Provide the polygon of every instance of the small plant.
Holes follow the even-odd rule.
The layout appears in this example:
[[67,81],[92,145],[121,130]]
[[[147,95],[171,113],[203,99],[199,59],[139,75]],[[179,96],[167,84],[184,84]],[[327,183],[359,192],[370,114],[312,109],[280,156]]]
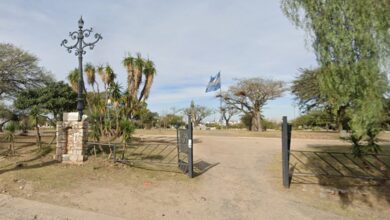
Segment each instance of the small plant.
[[127,144],[131,142],[132,138],[132,134],[133,134],[135,130],[135,126],[133,122],[126,118],[121,121],[122,139],[123,146],[122,157],[123,158],[125,153],[126,147],[127,149]]
[[15,139],[16,126],[14,122],[9,122],[6,126],[5,128],[6,132],[4,138],[4,139],[10,143],[9,148],[10,153],[11,151],[11,155],[14,155],[15,153],[15,149],[14,145]]
[[[89,136],[91,138],[95,141],[99,143],[99,149],[103,152],[100,142],[101,132],[99,125],[99,115],[97,114],[92,114],[91,117],[90,127]],[[94,143],[94,154],[96,158],[96,147]]]

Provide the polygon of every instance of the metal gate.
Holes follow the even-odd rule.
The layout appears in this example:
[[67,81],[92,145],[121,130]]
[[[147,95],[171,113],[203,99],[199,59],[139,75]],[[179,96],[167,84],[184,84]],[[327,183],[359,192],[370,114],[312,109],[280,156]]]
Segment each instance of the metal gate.
[[178,163],[178,167],[191,178],[193,177],[193,129],[192,125],[191,118],[192,117],[188,116],[188,123],[185,129],[183,129],[177,128],[177,141]]
[[191,179],[194,175],[193,168],[193,132],[191,118],[188,116],[188,124],[183,128],[177,127],[177,137],[175,138],[164,137],[163,139],[153,138],[147,141],[136,141],[127,144],[119,143],[95,143],[91,142],[87,143],[89,154],[93,154],[93,150],[103,150],[107,154],[109,154],[113,161],[137,167],[157,170],[172,171],[180,171],[186,173]]
[[292,178],[308,177],[327,178],[354,178],[377,181],[390,180],[390,154],[366,154],[361,157],[355,157],[352,153],[348,152],[322,151],[294,150],[290,150],[291,140],[291,126],[287,122],[287,117],[283,116],[282,133],[282,167],[283,183],[284,187],[289,188]]

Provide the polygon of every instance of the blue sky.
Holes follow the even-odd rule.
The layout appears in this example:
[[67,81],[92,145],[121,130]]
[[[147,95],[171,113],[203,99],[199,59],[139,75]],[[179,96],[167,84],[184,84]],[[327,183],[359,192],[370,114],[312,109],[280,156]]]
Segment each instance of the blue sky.
[[[279,1],[250,1],[208,0],[188,1],[184,0],[168,1],[147,0],[131,1],[83,1],[1,0],[0,5],[0,42],[11,43],[39,56],[40,64],[53,73],[58,80],[65,80],[67,73],[77,65],[77,57],[68,53],[60,44],[63,39],[68,38],[68,33],[77,29],[77,22],[81,14],[85,20],[85,27],[93,27],[95,31],[102,34],[103,40],[97,44],[93,51],[88,51],[83,61],[95,64],[110,64],[118,75],[118,80],[124,87],[126,83],[126,70],[121,63],[124,56],[130,53],[140,52],[155,62],[158,71],[148,104],[151,110],[161,113],[169,113],[172,107],[181,108],[188,106],[192,99],[198,104],[218,109],[219,101],[214,97],[215,93],[204,93],[209,77],[221,71],[222,89],[226,90],[233,83],[235,78],[261,77],[289,82],[297,76],[299,68],[317,67],[314,52],[305,43],[306,36],[304,32],[295,28],[282,13]],[[294,114],[293,97],[287,92],[285,96],[269,102],[264,109],[264,116],[279,120],[284,114],[291,118],[299,114],[297,109]]]

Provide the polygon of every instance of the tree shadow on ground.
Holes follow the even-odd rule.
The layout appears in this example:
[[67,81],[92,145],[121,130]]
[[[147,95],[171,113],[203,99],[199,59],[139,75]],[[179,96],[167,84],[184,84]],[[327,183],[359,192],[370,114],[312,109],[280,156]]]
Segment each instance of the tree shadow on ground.
[[[347,206],[352,204],[354,200],[358,200],[372,207],[375,202],[384,202],[390,205],[390,153],[389,146],[382,146],[383,151],[382,156],[376,155],[368,155],[361,158],[354,157],[351,153],[351,146],[335,146],[313,145],[309,147],[309,151],[292,150],[290,157],[290,165],[291,183],[305,185],[310,184],[322,186],[320,190],[338,196],[342,205]],[[346,152],[345,154],[339,152]]]
[[26,165],[22,163],[20,163],[16,164],[13,168],[5,169],[0,170],[0,175],[4,173],[12,171],[19,170],[31,169],[40,168],[51,165],[58,163],[58,161],[54,160],[50,160],[52,161],[41,162],[43,163],[38,163],[30,165]]
[[35,156],[29,159],[19,160],[14,162],[14,164],[12,168],[4,168],[9,166],[13,164],[8,165],[2,168],[0,168],[0,175],[6,172],[17,170],[28,169],[38,168],[46,166],[51,165],[58,162],[55,160],[51,160],[43,162],[38,160],[43,158],[53,151],[53,148],[47,147],[45,147],[41,149],[35,149],[31,152],[36,152]]

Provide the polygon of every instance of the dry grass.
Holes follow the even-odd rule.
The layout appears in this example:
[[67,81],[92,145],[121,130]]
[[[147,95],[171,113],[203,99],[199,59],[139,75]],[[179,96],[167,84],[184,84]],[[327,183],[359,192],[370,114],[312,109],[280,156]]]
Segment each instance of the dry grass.
[[[185,182],[189,179],[184,175],[175,173],[155,172],[144,169],[139,169],[119,164],[114,164],[103,156],[97,157],[91,156],[85,164],[78,166],[67,165],[56,163],[53,159],[55,143],[39,151],[35,145],[35,136],[17,136],[16,143],[16,156],[9,156],[5,153],[8,147],[8,143],[0,142],[0,193],[68,206],[73,204],[63,204],[68,200],[51,195],[66,195],[70,193],[78,194],[83,192],[77,192],[78,185],[99,184],[106,188],[110,188],[114,184],[120,184],[134,186],[145,184],[144,179],[152,179],[156,182],[163,182],[167,180]],[[288,191],[289,195],[307,204],[313,204],[313,200],[316,206],[328,207],[329,211],[342,213],[344,208],[349,205],[358,206],[372,207],[379,211],[387,210],[390,200],[389,196],[390,186],[388,181],[382,185],[372,184],[356,184],[355,180],[344,179],[340,182],[330,179],[321,179],[314,177],[306,180],[306,184],[293,183]],[[280,138],[280,131],[271,131],[259,133],[244,131],[222,130],[201,131],[195,130],[194,135],[204,136],[267,137]],[[318,132],[294,131],[292,136],[296,138],[323,139],[338,139],[338,134],[331,132]],[[151,135],[176,135],[176,130],[156,130],[136,130],[136,136]],[[280,176],[280,155],[276,155],[273,161],[268,168],[271,176]],[[279,192],[285,190],[281,187],[280,178],[274,178],[272,183]],[[338,146],[334,148],[327,146],[327,150],[348,151],[350,146]],[[379,137],[383,140],[390,140],[388,133],[384,133]],[[52,136],[44,136],[43,141],[47,143],[52,140]],[[390,147],[384,147],[385,152],[390,152]],[[201,180],[196,179],[194,183]]]
[[[253,132],[246,130],[223,130],[225,129],[219,130],[200,130],[194,129],[194,136],[221,136],[244,137],[260,137],[277,138],[281,138],[281,131],[277,130],[271,130],[263,132]],[[293,131],[292,136],[293,138],[316,139],[339,139],[339,133],[330,131],[329,132],[325,131]],[[137,135],[176,135],[176,129],[152,129],[148,130],[144,129],[139,129],[134,133]]]
[[174,178],[178,181],[187,179],[185,175],[172,172],[168,176],[166,173],[156,172],[145,169],[140,169],[120,164],[115,164],[108,160],[106,155],[98,155],[98,157],[90,156],[87,163],[77,166],[58,163],[53,158],[55,151],[55,142],[50,146],[46,145],[52,140],[52,136],[43,137],[42,141],[45,142],[44,147],[40,151],[35,144],[35,136],[17,136],[16,141],[16,155],[11,155],[7,152],[8,148],[8,143],[0,142],[0,193],[38,200],[51,200],[46,193],[54,192],[69,192],[77,188],[76,186],[80,184],[91,184],[91,182],[100,183],[106,183],[135,184],[142,185],[142,179],[145,177],[159,181],[163,181],[168,178],[170,179]]
[[[311,157],[306,158],[298,153],[297,156],[302,162],[306,163],[306,167],[301,165],[294,157],[290,157],[290,169],[293,164],[299,164],[300,171],[289,170],[292,174],[291,184],[289,189],[284,189],[282,185],[282,179],[273,179],[273,185],[279,191],[284,191],[291,197],[307,204],[311,204],[316,207],[343,215],[346,215],[353,219],[357,219],[366,214],[367,208],[372,211],[381,213],[388,210],[390,203],[390,181],[382,180],[378,181],[370,180],[366,180],[358,178],[348,178],[317,176],[299,176],[294,174],[302,171],[308,173],[315,171],[321,173],[318,169],[319,160],[310,161]],[[351,146],[346,145],[344,146],[324,146],[320,148],[318,146],[314,149],[310,147],[302,148],[298,150],[317,151],[325,151],[350,152]],[[273,161],[267,168],[268,172],[272,175],[276,173],[281,173],[281,159],[280,155],[275,155]],[[383,153],[390,154],[390,146],[386,145],[382,147]],[[345,165],[353,167],[350,163],[352,161],[344,161],[339,158],[340,162],[345,162]],[[390,164],[390,157],[382,158],[386,164]],[[334,172],[328,165],[322,164],[323,168],[328,168],[327,171]],[[332,165],[341,169],[338,171],[345,172],[338,164],[332,163]],[[388,174],[389,170],[384,171]],[[322,157],[328,160],[330,158]],[[354,160],[359,161],[356,158]]]

